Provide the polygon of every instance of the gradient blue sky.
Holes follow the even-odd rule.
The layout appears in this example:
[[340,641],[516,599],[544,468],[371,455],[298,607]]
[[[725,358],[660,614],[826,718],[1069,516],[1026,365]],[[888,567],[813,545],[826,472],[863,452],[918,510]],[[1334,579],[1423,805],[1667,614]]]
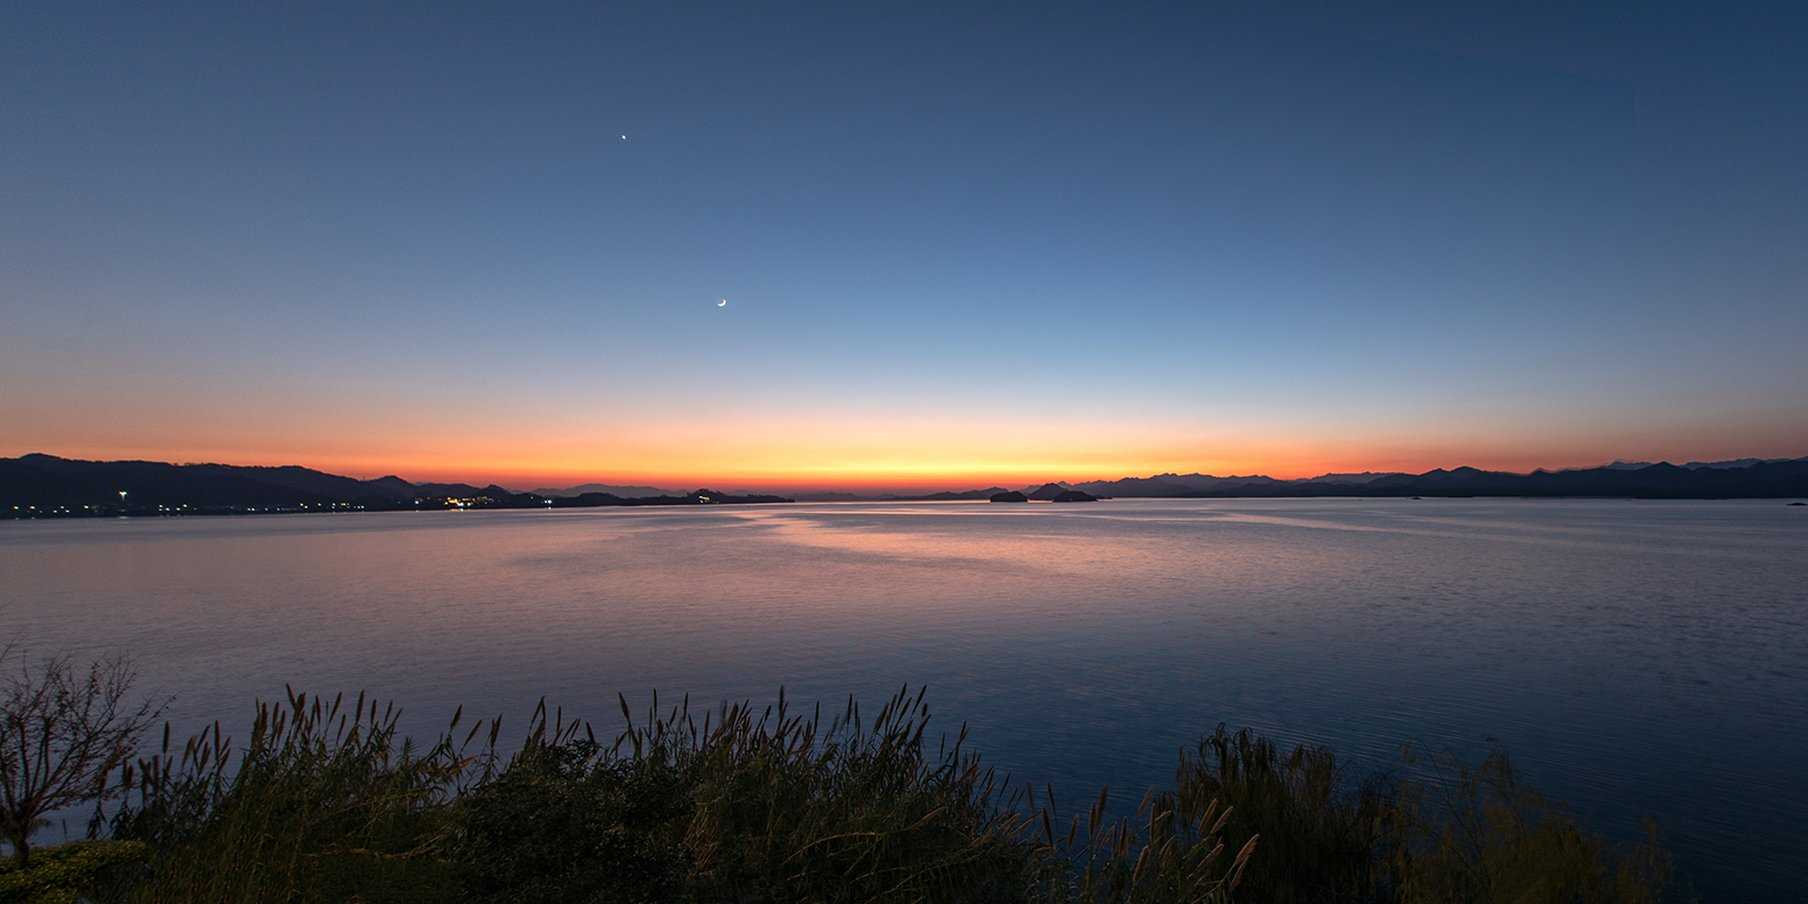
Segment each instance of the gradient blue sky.
[[1332,469],[1576,465],[1611,459],[1808,455],[1808,4],[1549,7],[1490,12],[1168,7],[773,5],[763,9],[610,5],[117,7],[11,3],[0,26],[0,453],[304,463],[347,473],[526,481],[602,478],[797,486],[939,485],[1193,469],[1292,476]]

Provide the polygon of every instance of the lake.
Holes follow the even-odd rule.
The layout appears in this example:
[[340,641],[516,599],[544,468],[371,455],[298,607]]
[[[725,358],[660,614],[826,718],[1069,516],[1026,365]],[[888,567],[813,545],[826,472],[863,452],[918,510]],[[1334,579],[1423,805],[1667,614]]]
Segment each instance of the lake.
[[1795,899],[1808,848],[1808,510],[1773,501],[1325,500],[1114,500],[1081,506],[909,503],[0,522],[0,639],[22,640],[32,652],[128,650],[141,662],[144,687],[174,694],[178,728],[219,718],[242,736],[256,696],[281,698],[285,682],[316,692],[368,690],[406,705],[413,728],[437,730],[457,705],[520,727],[541,695],[583,716],[614,725],[617,689],[634,701],[772,699],[781,685],[799,701],[880,700],[903,684],[927,684],[935,723],[952,734],[964,720],[989,761],[1081,800],[1108,783],[1125,808],[1171,774],[1177,749],[1221,721],[1286,740],[1323,742],[1364,767],[1394,766],[1402,743],[1478,754],[1497,738],[1529,780],[1604,832],[1635,835],[1641,813],[1656,816],[1681,866],[1709,899]]

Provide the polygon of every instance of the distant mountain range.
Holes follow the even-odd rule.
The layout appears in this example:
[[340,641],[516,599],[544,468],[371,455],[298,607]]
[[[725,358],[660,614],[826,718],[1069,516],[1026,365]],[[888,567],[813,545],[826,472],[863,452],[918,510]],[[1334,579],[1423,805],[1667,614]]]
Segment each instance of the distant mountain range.
[[668,490],[647,486],[625,485],[615,485],[599,483],[588,483],[562,489],[550,488],[535,489],[528,492],[545,497],[575,497],[590,493],[602,493],[624,498],[639,498],[677,495]]
[[[1472,496],[1688,498],[1779,498],[1808,496],[1808,458],[1791,459],[1745,459],[1685,464],[1616,462],[1601,467],[1555,471],[1540,470],[1527,474],[1462,467],[1414,474],[1395,472],[1330,473],[1314,477],[1282,480],[1262,475],[1230,476],[1168,473],[1119,479],[1051,483],[1021,488],[1020,492],[1031,500],[1049,501],[1065,490],[1076,490],[1100,497],[1148,498],[1310,497],[1315,496],[1443,497]],[[997,488],[961,494],[968,497],[990,496]]]
[[721,494],[704,488],[687,494],[657,491],[652,495],[625,496],[578,487],[571,496],[516,492],[494,484],[482,487],[461,483],[413,483],[393,475],[365,481],[297,466],[266,467],[213,464],[175,464],[145,461],[83,461],[36,453],[0,461],[0,517],[100,514],[213,514],[316,511],[405,510],[440,508],[555,508],[613,506],[771,503],[793,501],[782,496]]
[[[269,467],[127,461],[83,461],[36,453],[0,461],[0,516],[267,512],[272,511],[400,510],[427,508],[527,508],[789,502],[785,497],[752,493],[724,494],[707,489],[677,494],[650,487],[587,484],[565,489],[520,493],[494,484],[482,487],[461,483],[413,483],[393,475],[364,481],[297,466]],[[1808,458],[1691,462],[1684,465],[1618,461],[1600,467],[1521,474],[1462,467],[1420,473],[1335,473],[1287,481],[1261,475],[1229,476],[1172,473],[1072,483],[1053,482],[1021,489],[1030,500],[1050,501],[1074,491],[1099,497],[1185,498],[1353,496],[1410,497],[1518,496],[1523,497],[1763,498],[1808,497]],[[805,494],[806,501],[982,501],[1009,490],[995,487],[912,495],[859,496],[842,493]]]
[[[1689,470],[1710,469],[1744,469],[1758,464],[1783,463],[1800,459],[1774,459],[1743,458],[1711,462],[1691,461],[1678,466]],[[1618,470],[1637,470],[1650,467],[1658,462],[1617,460],[1602,467]]]
[[1764,460],[1752,459],[1724,462],[1692,462],[1681,467],[1667,463],[1616,463],[1600,467],[1554,471],[1540,470],[1527,474],[1471,468],[1437,469],[1419,474],[1366,472],[1281,480],[1259,475],[1223,477],[1199,474],[1164,474],[1141,478],[1075,483],[1070,486],[1098,496],[1190,498],[1247,497],[1370,496],[1396,497],[1425,496],[1626,497],[1645,498],[1776,498],[1808,496],[1808,458]]
[[1260,475],[1220,477],[1195,473],[1185,475],[1169,473],[1155,475],[1145,478],[1127,478],[1111,481],[1090,481],[1072,484],[1073,488],[1097,495],[1133,497],[1183,497],[1204,493],[1223,493],[1240,490],[1258,490],[1287,482]]

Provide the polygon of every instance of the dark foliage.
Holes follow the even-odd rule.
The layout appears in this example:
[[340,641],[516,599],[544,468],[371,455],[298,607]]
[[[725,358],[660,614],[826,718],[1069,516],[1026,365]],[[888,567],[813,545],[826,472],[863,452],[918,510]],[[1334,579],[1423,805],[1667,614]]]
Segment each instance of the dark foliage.
[[467,794],[457,805],[452,836],[444,850],[470,900],[503,902],[564,901],[658,902],[676,899],[693,867],[681,830],[689,822],[694,809],[679,771],[663,760],[609,760],[592,740],[572,740],[563,744],[530,744],[506,771]]
[[1007,783],[966,750],[964,731],[949,743],[927,740],[928,712],[921,693],[899,692],[869,721],[852,699],[838,717],[792,712],[782,693],[776,707],[725,706],[698,716],[685,704],[635,717],[621,700],[625,728],[610,741],[542,706],[516,754],[498,756],[496,721],[459,728],[460,713],[436,742],[418,747],[396,735],[394,710],[293,695],[286,705],[261,704],[249,743],[229,767],[233,743],[216,730],[144,760],[127,776],[133,794],[113,820],[116,836],[146,844],[149,872],[110,899],[136,901],[416,902],[980,902],[1156,904],[1199,902],[1657,901],[1668,879],[1667,862],[1655,842],[1624,850],[1580,831],[1561,811],[1522,787],[1501,755],[1473,767],[1449,757],[1405,764],[1418,780],[1384,775],[1356,782],[1328,750],[1307,745],[1286,753],[1258,735],[1219,729],[1181,755],[1174,787],[1146,794],[1132,819],[1112,819],[1104,791],[1088,812],[1060,819],[1051,788]]

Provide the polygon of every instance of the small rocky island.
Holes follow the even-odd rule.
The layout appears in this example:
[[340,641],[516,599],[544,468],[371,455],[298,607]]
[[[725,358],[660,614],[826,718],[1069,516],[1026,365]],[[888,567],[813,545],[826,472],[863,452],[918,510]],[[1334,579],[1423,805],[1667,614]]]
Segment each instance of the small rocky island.
[[989,498],[992,503],[1026,503],[1029,501],[1027,496],[1021,492],[1015,491],[1006,491],[993,494]]
[[1051,501],[1057,503],[1090,502],[1098,501],[1098,497],[1079,490],[1068,489],[1061,492],[1053,497]]

